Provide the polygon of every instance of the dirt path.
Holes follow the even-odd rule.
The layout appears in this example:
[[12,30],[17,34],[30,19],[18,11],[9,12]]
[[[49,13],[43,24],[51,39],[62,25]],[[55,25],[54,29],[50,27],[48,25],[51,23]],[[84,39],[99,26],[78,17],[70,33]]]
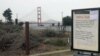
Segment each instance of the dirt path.
[[50,56],[48,55],[52,56],[53,54],[57,54],[66,52],[67,53],[68,52],[68,56],[72,56],[69,54],[69,52],[71,52],[69,49],[67,50],[62,50],[49,52],[41,53],[33,55],[29,55],[32,56]]

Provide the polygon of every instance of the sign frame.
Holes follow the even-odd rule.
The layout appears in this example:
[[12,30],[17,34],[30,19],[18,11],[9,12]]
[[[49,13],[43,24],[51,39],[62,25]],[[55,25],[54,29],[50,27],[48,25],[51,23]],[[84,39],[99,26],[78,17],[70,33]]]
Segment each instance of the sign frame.
[[[71,38],[71,50],[79,51],[92,52],[96,53],[100,53],[100,43],[99,45],[100,41],[100,8],[85,8],[87,9],[75,9],[71,11],[72,20],[72,24],[71,31],[72,29],[71,33],[72,31]],[[73,44],[74,40],[72,39],[74,39],[73,35],[75,34],[73,34],[74,32],[73,28],[74,29],[73,25],[74,27],[74,22],[73,18],[74,20],[73,16],[73,12],[77,11],[81,11],[81,10],[85,11],[83,10],[98,10],[99,11],[98,14],[99,12],[98,19],[98,51],[86,50],[79,49],[75,49],[73,45],[75,44]]]

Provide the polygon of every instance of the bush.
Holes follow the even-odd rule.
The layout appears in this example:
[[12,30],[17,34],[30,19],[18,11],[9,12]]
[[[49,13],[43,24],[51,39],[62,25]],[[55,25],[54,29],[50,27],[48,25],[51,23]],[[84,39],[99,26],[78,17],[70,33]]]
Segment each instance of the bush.
[[0,24],[2,24],[2,21],[0,19]]
[[[31,49],[39,46],[40,44],[43,40],[42,38],[37,36],[38,35],[34,35],[30,34],[29,39],[30,43],[29,41],[30,44],[29,49]],[[24,51],[26,46],[25,43],[25,42],[24,42],[21,47]]]
[[44,34],[45,32],[45,36],[50,37],[54,37],[58,34],[54,31],[52,30],[45,30]]
[[4,51],[11,48],[11,50],[19,48],[24,41],[23,36],[20,34],[22,34],[21,29],[21,27],[19,26],[7,24],[0,24],[0,50]]
[[23,26],[24,23],[23,22],[19,22],[18,24],[19,26]]
[[60,39],[56,39],[58,40],[49,40],[45,41],[45,44],[48,44],[58,46],[66,46],[68,44],[66,42]]
[[7,50],[10,46],[12,42],[13,41],[11,41],[8,39],[2,38],[2,40],[0,42],[0,49],[3,51]]
[[13,33],[18,32],[23,29],[21,28],[23,27],[16,25],[10,25],[2,24],[4,25],[0,25],[0,30],[6,31],[4,32],[7,33]]
[[56,40],[54,44],[58,46],[65,46],[67,44],[62,40],[57,40],[57,42]]
[[48,29],[46,30],[42,33],[44,36],[45,37],[67,37],[69,35],[66,35],[62,32],[52,30]]
[[14,38],[16,38],[16,35],[14,34],[7,33],[9,34],[2,35],[0,38],[0,48],[3,52],[4,51],[10,48],[14,41]]

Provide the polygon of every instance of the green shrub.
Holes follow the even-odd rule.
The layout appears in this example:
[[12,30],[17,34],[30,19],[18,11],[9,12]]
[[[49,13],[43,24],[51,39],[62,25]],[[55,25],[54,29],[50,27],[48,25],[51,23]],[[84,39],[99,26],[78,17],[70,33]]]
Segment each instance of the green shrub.
[[23,26],[24,23],[23,22],[19,22],[18,24],[19,26]]
[[45,30],[44,34],[45,32],[45,36],[50,37],[54,37],[58,34],[54,31],[52,30]]
[[10,46],[12,42],[10,40],[3,38],[2,39],[0,42],[0,49],[3,51],[7,50]]
[[58,46],[66,46],[68,44],[66,42],[60,39],[56,39],[58,40],[47,40],[46,39],[45,44],[48,44]]
[[14,38],[16,38],[16,34],[15,34],[7,33],[9,34],[2,35],[0,38],[0,48],[3,52],[4,51],[10,48],[14,41]]
[[67,44],[62,40],[57,40],[54,44],[58,46],[65,46]]
[[21,27],[16,25],[4,24],[0,24],[0,50],[5,51],[6,51],[6,50],[11,48],[11,50],[19,48],[24,41],[21,30]]
[[[43,40],[42,38],[38,36],[33,34],[34,35],[30,34],[29,39],[30,43],[29,41],[30,44],[29,48],[31,49],[39,46],[40,44]],[[21,47],[24,51],[26,46],[25,43],[25,42],[24,41]]]

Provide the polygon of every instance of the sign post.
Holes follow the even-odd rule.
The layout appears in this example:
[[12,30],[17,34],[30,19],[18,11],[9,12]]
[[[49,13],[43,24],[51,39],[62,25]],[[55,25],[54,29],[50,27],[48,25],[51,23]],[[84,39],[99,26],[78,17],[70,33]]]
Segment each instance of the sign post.
[[[95,53],[99,53],[100,51],[100,43],[99,45],[100,41],[100,37],[99,39],[100,36],[99,32],[100,28],[99,30],[100,26],[99,27],[100,21],[99,23],[100,19],[99,21],[100,17],[100,8],[91,8],[87,9],[80,9],[72,10],[72,17],[73,21],[72,30],[72,44],[71,49],[77,51],[90,52]],[[92,54],[90,55],[92,56]]]

